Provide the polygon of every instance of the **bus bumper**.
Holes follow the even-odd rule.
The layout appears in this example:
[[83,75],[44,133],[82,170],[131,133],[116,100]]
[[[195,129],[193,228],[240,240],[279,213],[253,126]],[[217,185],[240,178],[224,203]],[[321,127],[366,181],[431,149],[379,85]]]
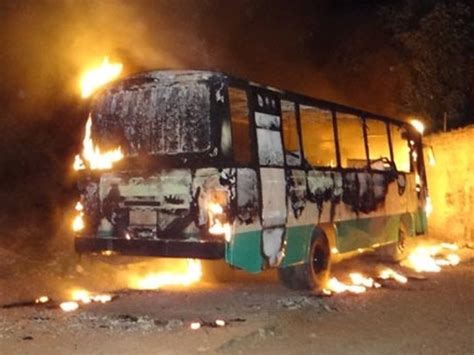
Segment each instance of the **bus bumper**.
[[122,255],[133,256],[149,256],[162,257],[185,258],[210,259],[221,259],[225,257],[225,243],[213,241],[199,241],[160,240],[132,240],[113,238],[79,237],[75,239],[75,250],[79,253],[95,253],[110,252]]

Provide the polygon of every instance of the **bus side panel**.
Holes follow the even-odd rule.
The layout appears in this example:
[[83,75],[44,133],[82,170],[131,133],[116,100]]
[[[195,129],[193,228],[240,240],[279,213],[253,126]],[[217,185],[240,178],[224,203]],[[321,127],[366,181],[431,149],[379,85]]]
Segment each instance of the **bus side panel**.
[[314,225],[308,224],[309,225],[296,226],[287,228],[285,244],[286,245],[285,252],[285,256],[282,262],[282,267],[286,267],[292,265],[307,262],[308,258],[309,250],[311,243],[311,239],[314,228]]
[[264,264],[264,260],[262,252],[262,248],[261,230],[256,230],[254,231],[248,231],[235,234],[230,242],[226,244],[226,250],[225,257],[227,262],[231,265],[249,272],[257,273],[261,271]]
[[377,244],[384,244],[397,241],[398,235],[398,231],[400,223],[400,215],[393,215],[389,216],[381,216],[369,218],[357,219],[336,222],[337,234],[337,248],[340,253],[350,252],[362,248],[369,248]]

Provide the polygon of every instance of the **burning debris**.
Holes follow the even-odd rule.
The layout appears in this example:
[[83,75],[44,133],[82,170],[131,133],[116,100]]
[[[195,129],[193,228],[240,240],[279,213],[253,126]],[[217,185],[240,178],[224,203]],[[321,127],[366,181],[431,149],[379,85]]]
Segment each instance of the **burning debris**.
[[[402,261],[400,265],[413,270],[418,273],[427,272],[440,272],[443,266],[453,266],[459,264],[461,258],[455,253],[459,248],[456,244],[446,243],[441,243],[437,245],[427,246],[418,246],[410,253],[406,260]],[[413,275],[407,276],[390,268],[383,268],[375,279],[355,272],[348,274],[352,283],[344,283],[333,277],[328,281],[324,290],[321,296],[329,296],[335,293],[344,293],[346,292],[358,294],[366,292],[370,288],[374,288],[389,287],[383,281],[392,280],[399,284],[407,284],[408,279],[419,280],[425,280],[426,277],[419,275]]]

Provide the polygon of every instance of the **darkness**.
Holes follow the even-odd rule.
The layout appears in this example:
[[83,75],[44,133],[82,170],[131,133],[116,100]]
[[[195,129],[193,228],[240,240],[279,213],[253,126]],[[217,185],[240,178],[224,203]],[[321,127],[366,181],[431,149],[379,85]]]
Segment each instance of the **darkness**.
[[43,0],[25,0],[0,2],[0,103],[2,107],[0,119],[0,195],[2,203],[0,209],[0,245],[13,249],[28,247],[34,250],[47,248],[53,241],[69,238],[62,232],[65,212],[76,198],[71,166],[73,157],[79,148],[87,112],[78,92],[78,79],[82,70],[101,60],[104,55],[123,63],[126,74],[143,70],[162,68],[210,69],[227,72],[254,81],[358,107],[389,116],[404,117],[398,101],[400,89],[407,77],[404,54],[393,42],[394,35],[381,24],[380,7],[398,3],[394,1],[334,1],[206,0],[193,2],[184,0],[165,1]]

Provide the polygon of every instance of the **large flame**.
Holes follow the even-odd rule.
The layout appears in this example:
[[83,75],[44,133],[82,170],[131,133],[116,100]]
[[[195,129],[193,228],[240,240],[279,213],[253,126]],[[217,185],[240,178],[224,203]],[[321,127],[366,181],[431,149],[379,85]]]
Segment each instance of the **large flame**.
[[119,76],[122,71],[123,65],[120,63],[109,63],[108,57],[105,57],[102,63],[99,67],[87,70],[83,74],[80,81],[81,90],[81,94],[82,98],[86,98],[92,95],[95,90],[101,86],[115,79]]
[[76,155],[73,167],[76,170],[81,170],[86,168],[85,160],[89,168],[93,170],[98,169],[98,170],[109,169],[114,165],[112,164],[124,158],[120,147],[106,152],[102,152],[99,146],[95,145],[91,137],[92,125],[92,117],[89,115],[85,128],[85,134],[83,142],[83,148],[82,155]]
[[129,287],[133,289],[150,290],[155,290],[167,286],[188,286],[199,281],[202,275],[201,261],[187,258],[186,263],[186,270],[181,270],[162,272],[150,273],[143,277],[132,276],[129,281]]

